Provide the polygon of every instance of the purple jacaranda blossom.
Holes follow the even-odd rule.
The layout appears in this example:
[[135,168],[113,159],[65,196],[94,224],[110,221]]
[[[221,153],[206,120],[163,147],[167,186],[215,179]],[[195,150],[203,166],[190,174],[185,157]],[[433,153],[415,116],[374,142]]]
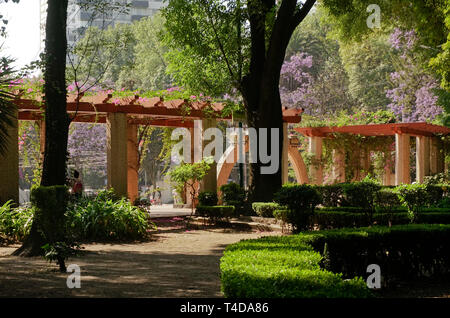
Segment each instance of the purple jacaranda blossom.
[[393,111],[397,119],[402,122],[419,122],[433,120],[439,115],[443,113],[443,109],[437,104],[438,98],[433,90],[438,88],[438,83],[435,78],[425,72],[415,59],[412,51],[417,44],[418,38],[414,30],[406,31],[396,28],[392,33],[390,37],[390,42],[393,48],[400,53],[400,58],[402,62],[397,65],[398,71],[390,73],[390,78],[393,88],[386,91],[386,96],[392,101],[387,107]]
[[299,107],[306,108],[308,114],[313,107],[319,103],[313,94],[313,87],[314,81],[312,76],[308,72],[313,65],[313,57],[304,53],[299,53],[294,55],[287,61],[283,65],[281,71],[281,77],[280,94],[283,105],[290,108]]

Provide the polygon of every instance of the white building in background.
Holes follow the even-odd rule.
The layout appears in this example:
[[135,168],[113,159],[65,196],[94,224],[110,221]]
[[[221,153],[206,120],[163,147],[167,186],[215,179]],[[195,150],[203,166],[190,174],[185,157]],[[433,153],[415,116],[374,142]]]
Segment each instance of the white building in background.
[[[165,5],[162,0],[121,0],[132,4],[128,14],[115,15],[112,20],[94,19],[91,24],[101,28],[102,26],[106,27],[113,26],[117,23],[126,23],[128,24],[146,17],[151,16],[160,10]],[[91,19],[91,13],[80,9],[77,4],[80,0],[69,0],[68,16],[67,25],[68,36],[67,38],[69,46],[73,45],[78,38],[78,30],[81,30],[86,27]],[[47,7],[47,0],[40,0],[41,42],[41,50],[43,53],[45,46],[45,30]],[[116,2],[118,0],[110,0]]]

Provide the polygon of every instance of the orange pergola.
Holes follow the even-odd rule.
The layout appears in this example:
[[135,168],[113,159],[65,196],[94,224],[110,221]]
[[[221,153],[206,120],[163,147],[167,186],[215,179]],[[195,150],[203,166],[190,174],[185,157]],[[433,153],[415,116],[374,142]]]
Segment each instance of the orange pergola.
[[417,122],[413,123],[404,123],[382,124],[377,124],[357,125],[337,127],[312,127],[296,128],[295,130],[306,136],[327,137],[332,134],[336,133],[353,134],[368,136],[393,136],[397,134],[408,134],[417,137],[422,136],[431,137],[437,134],[441,134],[445,135],[450,134],[450,128],[431,124],[424,122]]
[[[193,147],[203,147],[202,142],[201,130],[211,127],[216,127],[217,121],[233,119],[231,115],[223,116],[224,103],[213,103],[208,101],[166,100],[158,97],[152,98],[143,98],[137,95],[124,98],[115,98],[112,94],[100,93],[92,96],[76,95],[68,95],[67,100],[67,111],[73,122],[106,124],[107,130],[107,161],[108,187],[114,188],[117,194],[129,197],[132,201],[138,197],[138,145],[137,134],[139,125],[146,125],[166,127],[183,127],[191,130],[191,153],[195,152]],[[0,201],[12,199],[17,202],[19,198],[18,174],[19,158],[17,142],[11,142],[8,146],[7,155],[0,160]],[[10,140],[18,139],[18,120],[24,120],[39,121],[42,130],[45,126],[44,116],[45,108],[42,97],[34,99],[22,98],[20,92],[14,101],[17,106],[17,125],[9,130],[9,135],[14,137]],[[301,121],[302,109],[292,109],[282,108],[283,120],[286,127],[289,123],[293,124]],[[205,182],[210,188],[201,190],[216,191],[217,185],[217,175],[224,174],[211,169],[213,173],[209,173]],[[45,134],[41,133],[41,150],[45,142]],[[198,146],[193,140],[200,141]]]
[[[417,170],[416,177],[418,182],[423,182],[425,176],[445,171],[444,154],[440,151],[442,147],[439,141],[439,135],[450,135],[450,128],[445,127],[422,122],[415,123],[401,123],[357,125],[337,127],[311,127],[295,128],[296,131],[309,138],[309,149],[316,159],[320,159],[322,151],[322,142],[323,138],[333,138],[333,134],[352,134],[366,136],[395,136],[396,149],[395,160],[395,180],[389,171],[385,171],[385,184],[390,185],[395,184],[410,183],[410,152],[411,142],[410,137],[416,137],[416,166]],[[345,157],[345,150],[342,149],[335,152],[333,175],[338,182],[345,182],[345,168],[343,164]],[[311,168],[315,183],[323,183],[323,170],[320,166]],[[362,158],[366,167],[369,163],[369,154],[365,154],[366,158]],[[355,155],[360,153],[359,149],[353,149],[353,154]]]
[[[180,127],[193,128],[193,120],[211,117],[221,120],[231,120],[231,116],[221,116],[225,105],[224,103],[212,103],[208,101],[190,101],[181,99],[165,101],[161,98],[157,97],[153,98],[141,98],[138,94],[132,97],[122,98],[113,98],[112,94],[100,94],[92,96],[85,96],[69,95],[67,99],[67,111],[73,118],[73,122],[98,123],[106,123],[107,114],[122,113],[127,114],[129,124],[158,126],[169,127]],[[21,99],[20,96],[15,101],[19,111],[18,120],[42,120],[46,105],[42,105],[42,99]],[[286,123],[299,123],[301,120],[302,109],[291,109],[283,108],[283,121]]]

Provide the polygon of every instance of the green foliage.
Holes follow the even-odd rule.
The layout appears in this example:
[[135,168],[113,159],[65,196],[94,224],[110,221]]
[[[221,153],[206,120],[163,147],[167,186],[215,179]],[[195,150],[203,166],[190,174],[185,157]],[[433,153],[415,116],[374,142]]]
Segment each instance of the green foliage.
[[10,93],[8,88],[9,88],[11,84],[16,78],[16,72],[12,69],[11,65],[13,62],[13,60],[8,58],[2,57],[0,60],[0,155],[6,154],[7,148],[8,143],[10,143],[9,136],[9,129],[14,126],[14,119],[16,116],[16,108],[12,101],[14,98],[14,94]]
[[444,185],[445,184],[449,185],[450,183],[450,171],[446,173],[445,172],[432,175],[433,176],[426,176],[424,182],[424,184],[432,184],[430,185],[440,184]]
[[35,211],[34,220],[37,223],[38,229],[47,243],[63,242],[66,238],[66,230],[65,226],[66,222],[66,210],[69,197],[68,187],[64,186],[50,186],[48,187],[40,186],[32,189],[30,197],[31,199],[31,203]]
[[313,186],[307,185],[284,185],[274,196],[274,200],[280,205],[288,207],[289,212],[287,216],[288,221],[293,227],[294,232],[300,231],[308,227],[310,216],[312,216],[315,208],[320,202],[320,196],[317,190]]
[[106,190],[101,192],[93,199],[84,198],[74,203],[68,210],[68,226],[71,233],[75,236],[77,240],[110,240],[141,239],[147,237],[149,230],[154,226],[149,220],[149,215],[145,212],[134,206],[130,202],[124,198],[118,198],[113,194],[113,190]]
[[448,13],[450,6],[447,0],[428,1],[418,0],[385,0],[377,2],[381,10],[381,29],[371,29],[367,27],[366,20],[370,13],[366,13],[367,6],[372,4],[371,0],[355,1],[325,0],[320,0],[328,15],[327,20],[335,26],[335,32],[340,40],[346,42],[360,42],[365,36],[384,31],[396,26],[400,26],[405,29],[414,29],[419,36],[421,48],[420,54],[426,56],[424,66],[428,66],[431,57],[431,64],[442,79],[442,88],[448,87],[448,34],[450,27]]
[[319,186],[315,186],[316,189],[319,193],[321,197],[321,203],[323,206],[330,207],[336,207],[340,205],[342,201],[343,193],[343,189],[342,185],[323,185]]
[[401,206],[401,202],[396,191],[393,189],[382,189],[376,193],[374,202],[376,207],[383,211],[387,212],[391,212],[393,211],[395,207]]
[[381,189],[381,185],[375,181],[368,178],[362,180],[364,181],[345,184],[343,186],[344,201],[344,205],[356,207],[360,207],[364,209],[368,212],[368,216],[371,217],[371,216],[375,210],[375,203],[377,192]]
[[[409,214],[405,212],[375,213],[372,217],[372,221],[368,219],[367,214],[358,212],[349,212],[338,210],[337,211],[320,209],[320,210],[316,211],[311,221],[311,226],[315,226],[321,229],[355,228],[373,225],[384,225],[388,226],[409,224],[410,222]],[[420,217],[420,224],[450,224],[450,214],[447,208],[445,211],[441,211],[422,213]]]
[[[194,202],[198,192],[197,183],[203,179],[210,169],[213,162],[213,157],[203,158],[202,161],[188,164],[183,162],[178,166],[174,168],[168,172],[168,176],[170,177],[171,181],[176,183],[177,190],[184,189],[191,195],[192,202]],[[192,206],[192,213],[194,208],[194,203]]]
[[236,216],[246,213],[247,207],[247,196],[246,191],[242,188],[237,183],[231,182],[220,187],[221,197],[223,204],[233,206],[235,207]]
[[[448,274],[450,258],[449,244],[450,232],[450,225],[410,225],[388,228],[380,227],[311,232],[307,232],[290,236],[266,237],[255,240],[245,240],[227,247],[220,263],[222,290],[226,297],[258,298],[319,297],[368,297],[372,296],[361,276],[365,277],[368,264],[379,264],[383,269],[383,283],[390,283],[398,278],[420,277],[431,273],[435,277]],[[324,265],[322,253],[326,248],[328,270],[320,268]]]
[[198,196],[199,205],[202,206],[216,206],[218,201],[218,197],[216,192],[204,191],[205,192],[200,192]]
[[348,92],[357,102],[358,106],[370,111],[385,110],[387,105],[389,104],[389,100],[386,95],[386,90],[392,88],[392,84],[389,81],[389,74],[395,71],[392,59],[393,51],[389,42],[388,34],[383,34],[375,33],[367,35],[359,42],[340,43],[340,54],[347,74],[349,78]]
[[252,208],[253,210],[258,216],[272,218],[274,217],[274,211],[279,209],[280,207],[277,203],[269,202],[270,203],[262,202],[256,202],[252,203]]
[[[164,32],[164,19],[160,12],[150,17],[144,18],[134,23],[132,27],[136,41],[134,48],[134,53],[135,59],[132,72],[134,82],[134,87],[145,90],[156,90],[172,87],[173,79],[166,72],[168,63],[165,57],[168,50],[160,38]],[[130,87],[131,90],[133,86],[126,84],[131,78],[121,75],[116,87]]]
[[[324,138],[322,159],[319,163],[323,166],[327,174],[331,176],[334,163],[336,159],[332,154],[336,151],[345,153],[345,162],[340,163],[345,166],[346,180],[351,180],[361,176],[362,173],[376,175],[380,181],[384,171],[384,167],[388,164],[392,164],[391,152],[394,141],[393,137],[385,136],[366,136],[354,134],[348,134],[334,133],[331,138]],[[353,112],[343,111],[324,119],[314,116],[302,115],[301,127],[337,127],[358,125],[396,123],[395,114],[391,111],[379,110],[374,112],[363,110]],[[368,167],[364,167],[362,163],[365,156],[369,150],[375,151],[379,154],[374,161],[373,166]]]
[[35,222],[38,230],[44,239],[45,245],[41,247],[44,249],[44,253],[49,253],[47,259],[56,261],[60,268],[61,272],[65,272],[65,263],[70,253],[72,242],[67,233],[66,223],[67,221],[66,212],[69,196],[68,187],[64,186],[41,186],[32,188],[31,193],[31,203],[35,212],[33,222]]
[[[401,206],[401,202],[396,191],[393,189],[382,189],[376,193],[374,203],[376,208],[379,212],[383,212],[388,213],[390,219],[391,216],[392,211],[393,212],[395,208]],[[377,224],[381,224],[379,223],[377,222]]]
[[329,269],[334,272],[342,273],[345,278],[349,278],[361,275],[366,275],[366,269],[368,264],[378,264],[382,269],[383,278],[382,282],[383,286],[389,286],[399,280],[409,280],[422,277],[444,277],[449,274],[449,264],[450,260],[449,245],[450,225],[436,225],[422,224],[418,225],[404,225],[389,227],[379,227],[348,229],[322,231],[318,233],[304,234],[310,236],[311,244],[315,250],[323,250],[325,243],[328,244],[329,262]]
[[[169,50],[165,57],[168,61],[168,72],[183,86],[195,91],[200,91],[215,96],[220,96],[227,92],[231,93],[232,87],[237,85],[243,72],[248,69],[249,59],[249,31],[245,25],[244,12],[237,11],[236,4],[224,5],[219,1],[206,2],[202,0],[189,1],[183,0],[169,1],[167,7],[162,10],[165,23],[164,43],[168,46]],[[238,19],[242,20],[240,27],[242,37],[238,37],[237,24]]]
[[26,207],[14,208],[12,206],[12,201],[8,201],[0,207],[0,234],[4,235],[16,241],[21,241],[28,235],[30,231],[33,218],[34,212],[32,208],[24,208]]
[[78,255],[78,251],[80,247],[76,243],[58,242],[53,243],[48,243],[41,247],[44,251],[44,258],[50,262],[55,261],[60,267],[60,272],[66,272],[65,263],[60,260],[65,260],[71,257]]
[[411,222],[416,222],[419,218],[419,214],[422,208],[426,206],[429,201],[429,195],[427,191],[427,186],[422,184],[412,184],[408,185],[402,185],[397,187],[396,190],[402,203],[407,206],[409,215]]
[[196,215],[207,218],[213,223],[217,222],[218,220],[227,219],[228,219],[234,216],[235,210],[234,206],[202,206],[200,205],[196,207]]
[[352,125],[382,124],[395,122],[395,116],[393,112],[384,110],[370,111],[360,110],[354,113],[350,113],[346,111],[341,112],[332,117],[324,119],[311,116],[306,116],[302,117],[301,127],[340,127]]
[[277,209],[273,211],[273,216],[278,220],[282,222],[282,224],[286,224],[289,223],[290,217],[290,213],[293,213],[288,209]]
[[174,168],[168,173],[172,181],[183,184],[187,184],[191,185],[197,181],[201,180],[206,174],[209,170],[212,162],[212,158],[207,158],[199,162],[188,164],[183,162],[178,166]]
[[[306,108],[314,108],[314,117],[320,117],[333,115],[343,110],[351,110],[355,105],[355,101],[349,93],[349,79],[343,65],[341,57],[339,53],[340,44],[327,35],[332,30],[332,26],[324,17],[323,10],[317,7],[317,10],[310,12],[302,23],[300,27],[296,28],[291,38],[286,54],[286,61],[295,54],[304,53],[312,56],[312,66],[308,70],[314,81],[309,95],[315,100],[314,106]],[[292,83],[282,80],[280,84],[280,88],[291,88]]]

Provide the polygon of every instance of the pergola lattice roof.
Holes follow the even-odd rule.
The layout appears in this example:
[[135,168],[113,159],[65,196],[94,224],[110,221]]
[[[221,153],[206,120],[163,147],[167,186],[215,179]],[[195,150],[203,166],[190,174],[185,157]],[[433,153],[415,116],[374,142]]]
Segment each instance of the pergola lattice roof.
[[296,131],[308,137],[327,137],[335,133],[339,133],[356,134],[366,136],[392,136],[396,134],[409,134],[413,136],[426,136],[430,137],[437,134],[441,134],[446,135],[450,134],[450,128],[445,127],[422,122],[416,123],[405,123],[383,124],[378,124],[358,125],[338,127],[313,127],[295,128]]
[[[151,98],[142,98],[137,95],[133,97],[121,98],[113,98],[112,94],[98,94],[93,96],[83,96],[80,98],[76,95],[69,95],[67,99],[67,111],[71,116],[75,116],[72,122],[101,123],[105,123],[107,114],[110,113],[127,113],[129,117],[128,122],[133,124],[174,127],[193,127],[193,120],[207,118],[211,115],[220,120],[231,120],[231,116],[222,116],[222,111],[225,105],[224,103],[213,103],[206,101],[190,101],[181,99],[166,101],[159,97]],[[19,111],[19,120],[42,120],[45,109],[45,105],[41,105],[42,98],[34,99],[23,99],[19,96],[15,101]],[[283,121],[289,123],[299,123],[301,120],[302,109],[288,109],[283,106]]]

